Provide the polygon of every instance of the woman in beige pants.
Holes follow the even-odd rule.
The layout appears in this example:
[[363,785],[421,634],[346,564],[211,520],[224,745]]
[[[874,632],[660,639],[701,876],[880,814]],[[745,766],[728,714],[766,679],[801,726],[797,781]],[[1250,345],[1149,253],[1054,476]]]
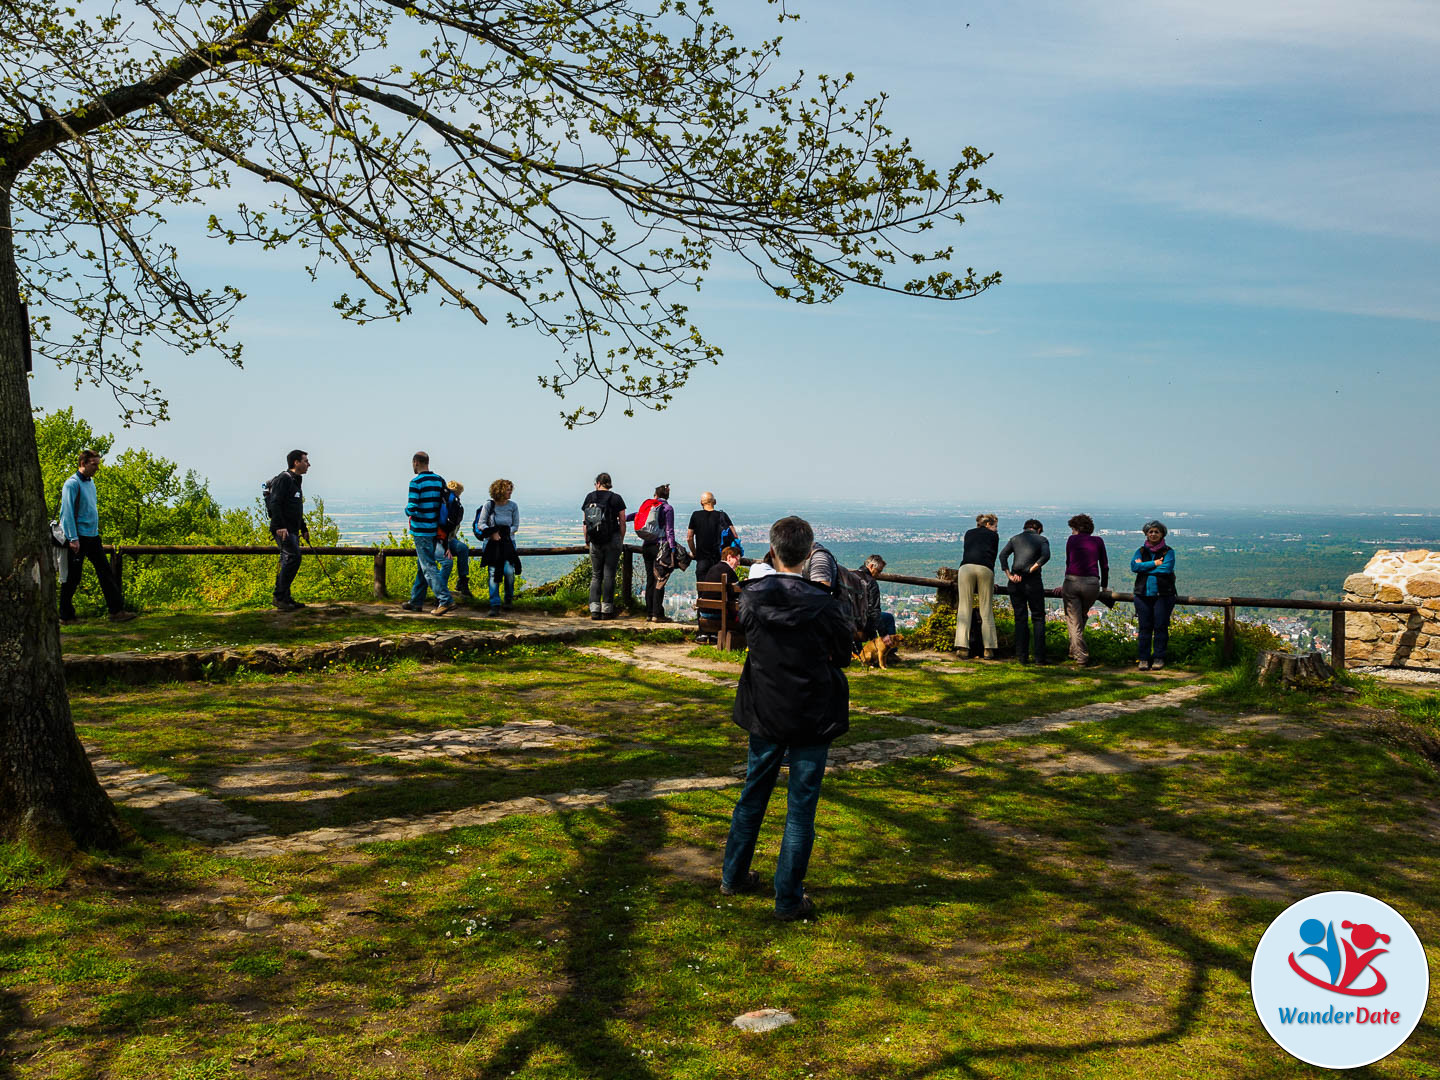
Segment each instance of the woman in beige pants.
[[962,560],[957,577],[958,590],[955,641],[956,652],[964,659],[970,656],[969,639],[974,607],[978,602],[981,621],[984,652],[986,659],[996,658],[997,636],[993,605],[994,569],[998,553],[998,519],[994,513],[981,513],[976,518],[977,526],[965,532]]

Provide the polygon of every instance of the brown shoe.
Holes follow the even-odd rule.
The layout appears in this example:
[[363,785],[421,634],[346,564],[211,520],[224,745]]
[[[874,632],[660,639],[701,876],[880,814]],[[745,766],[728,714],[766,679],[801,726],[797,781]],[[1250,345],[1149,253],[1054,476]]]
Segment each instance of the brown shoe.
[[451,603],[439,604],[432,610],[431,614],[435,616],[442,616],[455,609],[455,603]]
[[130,611],[120,610],[121,611],[112,612],[109,616],[110,621],[115,622],[127,622],[136,618],[136,614]]

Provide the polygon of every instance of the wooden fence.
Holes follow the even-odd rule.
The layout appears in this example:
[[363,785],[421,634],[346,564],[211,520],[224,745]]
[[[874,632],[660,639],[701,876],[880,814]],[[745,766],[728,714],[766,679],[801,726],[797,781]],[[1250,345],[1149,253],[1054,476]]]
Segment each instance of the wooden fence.
[[[1331,612],[1332,664],[1338,668],[1345,665],[1345,617],[1348,612],[1357,612],[1412,615],[1418,613],[1416,605],[1335,601],[1316,601],[1255,597],[1211,597],[1177,596],[1176,605],[1223,610],[1222,658],[1227,662],[1234,657],[1236,610],[1242,608],[1319,611]],[[121,583],[125,558],[147,555],[187,556],[198,555],[253,556],[278,557],[276,546],[222,546],[106,545],[112,572]],[[412,547],[308,546],[301,550],[307,554],[372,558],[374,567],[372,589],[377,598],[386,597],[386,565],[389,558],[414,558],[415,552]],[[956,585],[953,580],[881,572],[876,580],[935,589],[940,600],[954,605]],[[620,587],[624,596],[633,596],[634,556],[642,553],[638,545],[628,544],[623,547]],[[588,555],[587,546],[573,546],[517,548],[520,557]],[[1134,603],[1133,592],[1106,590],[1099,593],[1099,601]],[[996,584],[995,593],[1008,596],[1009,586]],[[1060,599],[1060,588],[1051,588],[1044,595]],[[747,565],[755,560],[745,559]]]

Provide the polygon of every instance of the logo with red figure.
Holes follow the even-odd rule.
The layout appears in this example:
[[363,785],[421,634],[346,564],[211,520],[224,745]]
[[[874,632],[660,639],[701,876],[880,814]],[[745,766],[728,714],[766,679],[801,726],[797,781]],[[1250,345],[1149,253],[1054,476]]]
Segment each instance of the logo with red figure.
[[1271,923],[1256,949],[1251,976],[1252,994],[1259,1019],[1276,1043],[1293,1056],[1309,1064],[1338,1070],[1366,1066],[1387,1056],[1404,1044],[1419,1022],[1428,997],[1428,964],[1421,942],[1402,915],[1381,901],[1360,893],[1334,892],[1314,895],[1292,905]]
[[[1314,956],[1322,961],[1329,976],[1328,982],[1309,973],[1299,964],[1293,951],[1287,959],[1293,971],[1308,982],[1335,993],[1359,997],[1375,996],[1384,992],[1388,986],[1384,974],[1373,966],[1373,960],[1389,950],[1373,947],[1378,940],[1390,944],[1391,936],[1379,932],[1370,924],[1341,921],[1342,930],[1350,930],[1350,940],[1337,939],[1333,922],[1326,924],[1312,917],[1300,925],[1299,936],[1308,947],[1301,951],[1300,956]],[[1357,978],[1368,969],[1374,977],[1367,985],[1355,986]],[[1343,965],[1340,947],[1344,950]]]

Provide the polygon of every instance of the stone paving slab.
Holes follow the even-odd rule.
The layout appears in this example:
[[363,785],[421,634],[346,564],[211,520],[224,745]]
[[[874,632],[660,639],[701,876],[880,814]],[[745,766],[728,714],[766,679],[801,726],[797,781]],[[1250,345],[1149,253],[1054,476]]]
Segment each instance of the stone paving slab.
[[163,775],[148,773],[117,761],[92,756],[91,763],[100,782],[114,802],[127,807],[144,810],[171,829],[202,840],[221,843],[266,832],[266,826],[255,819],[232,810],[223,803],[195,790],[180,786]]
[[408,761],[439,757],[461,757],[474,754],[554,748],[569,742],[597,738],[595,734],[545,720],[507,722],[500,725],[408,735],[348,745],[349,750]]

